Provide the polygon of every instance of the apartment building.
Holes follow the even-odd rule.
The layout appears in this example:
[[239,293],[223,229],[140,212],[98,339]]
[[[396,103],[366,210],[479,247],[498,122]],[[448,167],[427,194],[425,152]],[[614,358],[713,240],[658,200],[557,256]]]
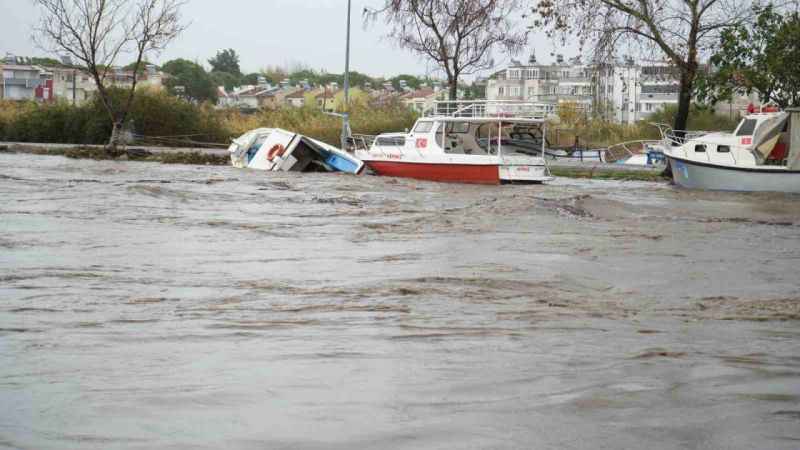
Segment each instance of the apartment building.
[[493,75],[487,82],[487,100],[536,102],[556,105],[567,102],[577,105],[588,112],[592,111],[618,123],[631,123],[643,119],[669,104],[677,104],[678,85],[676,73],[672,66],[658,62],[634,63],[631,59],[621,63],[598,65],[581,64],[577,58],[568,61],[558,54],[555,64],[538,64],[532,55],[527,65],[514,61],[509,67]]
[[10,63],[1,63],[0,68],[2,71],[2,82],[0,85],[0,99],[21,101],[28,100],[32,100],[45,101],[53,99],[53,86],[52,75],[41,67],[33,65]]

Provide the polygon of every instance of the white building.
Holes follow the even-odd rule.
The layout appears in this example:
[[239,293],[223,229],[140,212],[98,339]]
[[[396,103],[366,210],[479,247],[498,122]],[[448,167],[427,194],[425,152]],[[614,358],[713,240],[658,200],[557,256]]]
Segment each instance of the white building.
[[579,106],[588,112],[592,111],[610,120],[621,123],[631,123],[643,119],[669,104],[678,104],[678,84],[674,69],[669,64],[649,62],[635,64],[629,60],[622,64],[598,65],[581,64],[576,58],[567,62],[559,55],[555,64],[548,65],[540,64],[532,57],[527,65],[515,62],[509,67],[493,75],[488,81],[486,95],[488,100],[537,102],[556,105],[568,102]]
[[0,65],[0,70],[2,70],[2,83],[0,83],[0,99],[11,100],[48,100],[52,99],[52,81],[49,73],[39,66],[23,64],[6,63]]

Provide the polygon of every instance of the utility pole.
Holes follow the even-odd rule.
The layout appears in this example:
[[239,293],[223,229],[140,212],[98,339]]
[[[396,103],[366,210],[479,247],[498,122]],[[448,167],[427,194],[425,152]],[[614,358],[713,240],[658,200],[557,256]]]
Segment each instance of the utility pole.
[[352,134],[349,122],[349,71],[350,49],[351,10],[351,0],[348,0],[347,13],[346,49],[346,54],[344,80],[344,99],[343,124],[341,138],[341,147],[343,150],[347,150],[347,143]]

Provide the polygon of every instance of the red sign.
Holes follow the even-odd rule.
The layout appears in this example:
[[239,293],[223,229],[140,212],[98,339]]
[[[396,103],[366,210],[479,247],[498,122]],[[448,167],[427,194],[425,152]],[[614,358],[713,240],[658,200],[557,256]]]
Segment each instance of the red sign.
[[751,145],[752,143],[752,137],[742,137],[740,142],[742,146],[743,145]]
[[423,138],[418,138],[416,141],[416,148],[419,149],[423,149],[427,147],[427,139]]

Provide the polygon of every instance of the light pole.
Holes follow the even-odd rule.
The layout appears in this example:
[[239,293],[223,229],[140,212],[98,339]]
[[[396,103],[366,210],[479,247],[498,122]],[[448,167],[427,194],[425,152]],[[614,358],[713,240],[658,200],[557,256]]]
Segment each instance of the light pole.
[[343,122],[341,138],[341,147],[343,150],[347,150],[347,143],[352,134],[349,122],[349,70],[350,48],[351,11],[351,0],[348,0],[347,11],[346,49],[346,53],[344,79],[344,109],[342,117]]

